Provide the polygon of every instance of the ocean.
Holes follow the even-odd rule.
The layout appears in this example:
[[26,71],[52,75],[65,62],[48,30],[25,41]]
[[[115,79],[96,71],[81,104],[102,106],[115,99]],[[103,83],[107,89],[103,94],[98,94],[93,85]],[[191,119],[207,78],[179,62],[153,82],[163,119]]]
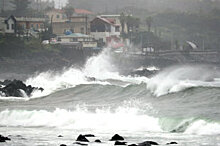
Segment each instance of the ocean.
[[[31,97],[25,96],[21,98],[15,97],[0,97],[0,134],[11,137],[11,141],[4,143],[0,143],[0,145],[11,146],[53,146],[63,144],[73,146],[76,139],[79,134],[93,134],[97,137],[89,138],[91,146],[113,146],[114,142],[108,140],[116,133],[124,137],[127,144],[137,144],[149,140],[157,142],[161,145],[165,145],[170,142],[174,141],[183,146],[220,146],[220,73],[218,68],[212,67],[205,65],[180,65],[159,69],[155,66],[148,69],[158,69],[157,73],[149,77],[122,75],[118,73],[120,69],[112,63],[112,58],[107,48],[103,52],[96,56],[90,57],[82,68],[76,67],[65,68],[60,72],[48,70],[47,72],[35,73],[24,80],[26,84],[46,89],[42,92],[36,90]],[[103,143],[95,143],[94,139],[100,139]],[[57,136],[62,135],[62,137]]]

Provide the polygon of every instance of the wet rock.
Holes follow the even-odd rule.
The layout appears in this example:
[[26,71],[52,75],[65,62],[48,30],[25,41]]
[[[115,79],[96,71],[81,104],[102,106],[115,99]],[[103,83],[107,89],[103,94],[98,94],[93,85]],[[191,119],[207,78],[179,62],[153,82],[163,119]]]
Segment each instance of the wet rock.
[[131,145],[127,145],[130,146],[138,146],[135,144],[129,144]]
[[12,140],[11,139],[7,137],[5,137],[1,135],[0,136],[0,142],[4,142]]
[[96,78],[94,77],[87,77],[85,78],[89,81],[96,81]]
[[68,145],[62,144],[59,146],[66,146]]
[[95,135],[91,134],[86,134],[82,136],[89,137],[95,137]]
[[14,81],[9,80],[5,80],[5,81],[0,83],[0,84],[4,86],[5,87],[0,88],[0,91],[7,97],[11,96],[16,97],[23,97],[23,94],[21,90],[23,90],[24,93],[28,96],[32,95],[31,94],[34,90],[38,90],[42,91],[44,90],[43,88],[33,87],[30,85],[26,86],[22,81],[18,80],[12,80]]
[[138,144],[138,146],[151,146],[151,144],[146,142],[145,142]]
[[89,140],[84,136],[80,134],[77,138],[76,142],[77,141],[86,142],[89,142]]
[[13,81],[9,80],[4,80],[2,83],[0,80],[0,85],[4,85],[5,86],[11,83]]
[[167,145],[178,144],[177,142],[169,142],[171,143],[167,143]]
[[73,143],[75,144],[82,145],[88,145],[88,144],[77,142]]
[[131,72],[131,74],[129,75],[136,76],[143,76],[148,77],[153,75],[157,73],[157,71],[150,71],[147,69],[141,69],[143,70],[138,70]]
[[64,137],[62,135],[58,135],[58,137]]
[[127,142],[124,142],[116,141],[114,145],[126,145]]
[[109,140],[112,141],[124,140],[125,139],[121,136],[117,134],[116,134]]
[[152,145],[160,145],[156,142],[152,141],[145,141],[151,144]]
[[93,142],[100,143],[101,143],[101,140],[98,139]]
[[156,142],[152,141],[146,141],[137,145],[140,146],[147,146],[156,145],[160,145]]

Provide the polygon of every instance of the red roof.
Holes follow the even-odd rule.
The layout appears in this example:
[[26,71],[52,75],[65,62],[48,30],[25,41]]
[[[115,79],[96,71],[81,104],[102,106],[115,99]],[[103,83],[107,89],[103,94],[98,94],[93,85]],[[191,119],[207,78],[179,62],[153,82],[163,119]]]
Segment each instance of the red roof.
[[[79,14],[89,14],[87,15],[92,14],[93,14],[93,12],[83,9],[76,9],[78,8],[74,9],[74,13]],[[63,9],[54,9],[50,11],[54,11],[59,13],[63,13],[66,11]]]
[[78,14],[93,14],[93,12],[83,9],[74,9],[74,12]]
[[116,26],[120,26],[120,24],[117,24],[115,23],[115,19],[113,18],[104,18],[99,16],[95,17],[111,25]]

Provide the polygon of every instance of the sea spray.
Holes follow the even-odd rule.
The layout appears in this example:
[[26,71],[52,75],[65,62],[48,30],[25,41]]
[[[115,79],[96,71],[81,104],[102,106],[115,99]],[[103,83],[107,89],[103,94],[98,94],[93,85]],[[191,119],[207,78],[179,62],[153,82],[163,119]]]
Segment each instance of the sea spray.
[[[112,66],[111,61],[110,48],[105,48],[98,56],[94,56],[88,59],[84,67],[82,68],[75,68],[74,66],[69,68],[66,68],[59,72],[51,71],[44,72],[37,74],[26,80],[26,84],[29,84],[33,86],[39,86],[45,88],[44,92],[35,91],[32,95],[32,98],[40,97],[45,96],[57,91],[65,89],[74,87],[81,84],[100,84],[104,85],[111,84],[111,81],[113,81],[112,84],[117,85],[117,81],[121,82],[127,82],[122,84],[118,84],[120,87],[121,85],[125,87],[128,85],[133,84],[140,84],[143,82],[147,83],[148,79],[149,78],[143,77],[133,77],[120,75],[117,71],[117,69],[113,64]],[[89,80],[92,76],[95,80]]]
[[182,91],[189,88],[196,87],[220,87],[220,82],[214,78],[220,78],[220,75],[217,70],[210,70],[208,66],[196,65],[184,65],[182,66],[175,66],[167,68],[160,72],[149,80],[147,83],[147,89],[151,91],[155,96],[159,96],[171,93]]

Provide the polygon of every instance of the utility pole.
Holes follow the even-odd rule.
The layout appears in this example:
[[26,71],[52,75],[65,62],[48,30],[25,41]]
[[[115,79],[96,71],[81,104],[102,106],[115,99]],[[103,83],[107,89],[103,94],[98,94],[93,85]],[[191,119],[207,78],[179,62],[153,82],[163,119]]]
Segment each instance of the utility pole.
[[85,18],[86,16],[86,33],[88,36],[88,16],[86,14]]

